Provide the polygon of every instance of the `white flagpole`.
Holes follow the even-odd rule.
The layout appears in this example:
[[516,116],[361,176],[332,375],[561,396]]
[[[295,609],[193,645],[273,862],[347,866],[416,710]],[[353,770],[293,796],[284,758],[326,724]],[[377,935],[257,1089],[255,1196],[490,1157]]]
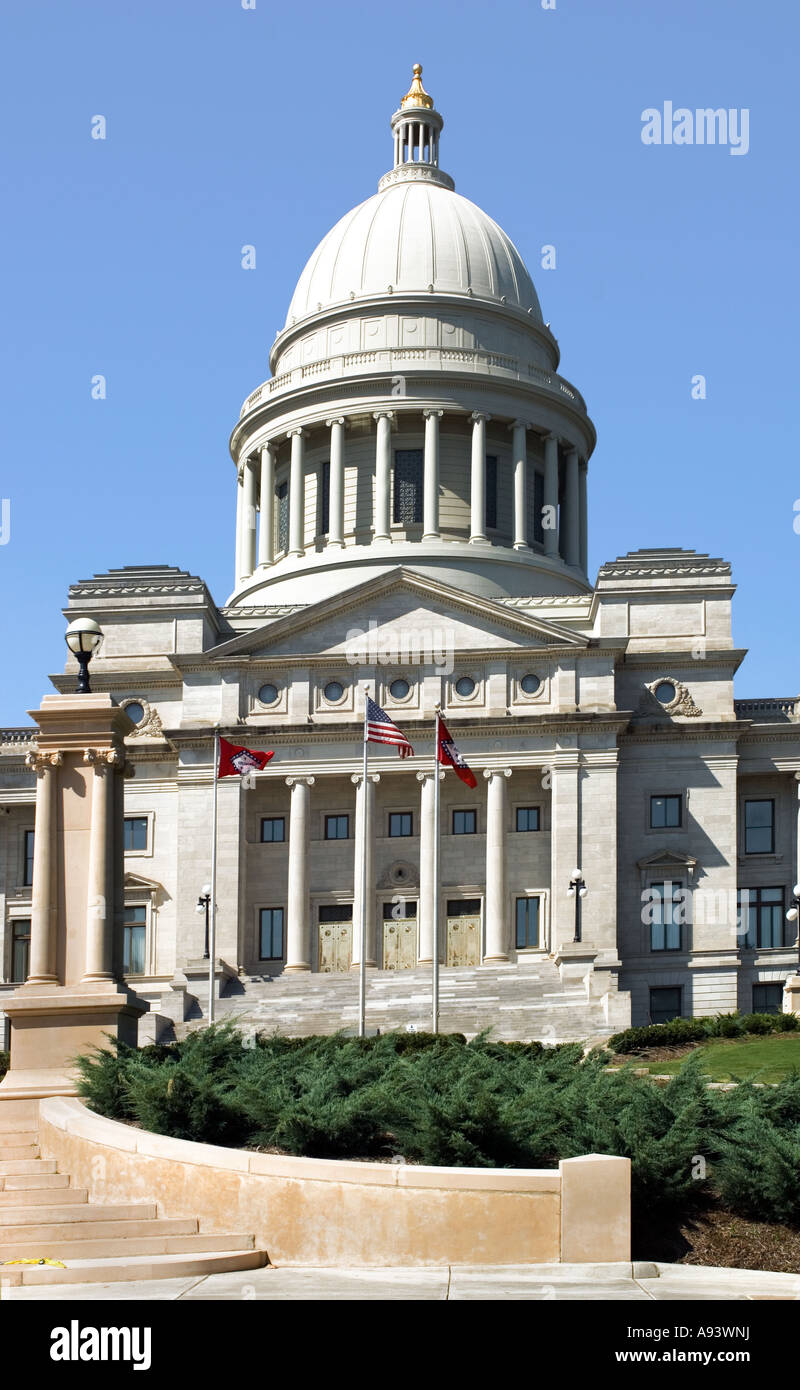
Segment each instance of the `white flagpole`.
[[440,713],[437,705],[435,719],[434,780],[433,810],[434,818],[433,861],[433,947],[432,978],[432,1033],[438,1034],[439,1012],[439,921],[440,909],[439,892],[440,806],[439,783],[439,761],[438,757],[440,730]]
[[217,808],[218,773],[220,750],[220,741],[219,728],[215,728],[213,756],[214,761],[213,774],[212,844],[211,861],[211,893],[209,943],[209,992],[208,1023],[213,1024],[215,1017],[215,964],[216,942],[216,879],[217,857],[217,825],[218,821]]
[[363,762],[362,779],[361,834],[361,852],[362,856],[361,869],[360,919],[359,928],[360,952],[359,969],[359,1016],[358,1037],[365,1037],[366,956],[367,884],[367,798],[368,752],[367,687],[364,692]]

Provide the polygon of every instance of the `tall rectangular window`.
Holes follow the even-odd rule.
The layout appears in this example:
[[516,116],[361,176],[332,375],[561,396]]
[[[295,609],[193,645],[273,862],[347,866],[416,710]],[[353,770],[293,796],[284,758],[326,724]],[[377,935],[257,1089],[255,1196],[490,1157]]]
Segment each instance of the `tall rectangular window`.
[[34,838],[35,834],[34,830],[26,830],[24,833],[24,854],[23,877],[23,886],[32,886],[33,878]]
[[518,807],[516,811],[516,828],[517,832],[524,832],[539,831],[540,827],[540,807]]
[[487,529],[497,529],[498,470],[497,465],[497,455],[486,455],[486,484],[485,525]]
[[745,854],[765,854],[774,853],[774,800],[770,799],[745,800]]
[[660,882],[651,884],[651,951],[677,951],[681,950],[680,899],[676,900],[677,891],[682,885],[669,882]]
[[410,837],[413,833],[413,818],[412,813],[389,813],[389,837]]
[[124,913],[123,940],[123,974],[143,974],[145,970],[146,910],[145,905],[125,906]]
[[680,828],[681,824],[682,799],[681,795],[662,795],[650,797],[650,828]]
[[516,899],[516,949],[539,948],[539,917],[540,901],[539,896],[533,897],[522,897]]
[[147,817],[125,817],[124,822],[124,848],[125,852],[138,851],[147,851],[148,827]]
[[543,515],[544,501],[544,474],[534,470],[533,479],[533,505],[534,509],[532,533],[534,542],[543,544],[544,540]]
[[452,830],[453,835],[466,834],[475,834],[477,831],[477,818],[475,809],[453,811]]
[[757,887],[738,890],[738,917],[737,926],[739,943],[747,949],[775,949],[784,946],[784,891],[782,887]]
[[284,842],[285,838],[285,817],[270,817],[261,819],[261,843],[269,843]]
[[660,987],[649,990],[650,1018],[651,1023],[665,1023],[682,1016],[682,992],[680,987]]
[[317,535],[327,535],[329,531],[330,517],[330,461],[326,460],[320,466],[318,486],[318,520]]
[[283,941],[284,927],[284,907],[260,908],[259,917],[259,959],[264,960],[282,960],[284,953]]
[[393,520],[395,524],[409,525],[423,523],[423,470],[424,466],[422,450],[396,450],[394,457],[394,477]]
[[278,517],[278,551],[288,551],[289,543],[289,497],[288,482],[282,482],[276,489]]
[[325,820],[325,840],[345,839],[349,838],[349,815],[326,815]]
[[23,983],[27,978],[29,971],[29,963],[31,928],[31,923],[29,919],[14,919],[12,923],[12,943],[11,982],[16,983]]

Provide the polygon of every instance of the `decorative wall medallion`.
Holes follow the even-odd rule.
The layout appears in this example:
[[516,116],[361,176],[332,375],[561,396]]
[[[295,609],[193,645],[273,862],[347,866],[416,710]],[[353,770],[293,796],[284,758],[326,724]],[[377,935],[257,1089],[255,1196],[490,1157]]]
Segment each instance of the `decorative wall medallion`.
[[652,682],[646,684],[646,688],[657,701],[665,713],[672,715],[680,715],[691,718],[701,716],[704,711],[695,705],[687,686],[673,677],[665,675]]
[[120,708],[127,711],[130,706],[131,712],[130,718],[134,718],[136,726],[132,733],[126,736],[130,738],[163,738],[163,728],[161,719],[158,713],[143,696],[132,696],[119,701]]

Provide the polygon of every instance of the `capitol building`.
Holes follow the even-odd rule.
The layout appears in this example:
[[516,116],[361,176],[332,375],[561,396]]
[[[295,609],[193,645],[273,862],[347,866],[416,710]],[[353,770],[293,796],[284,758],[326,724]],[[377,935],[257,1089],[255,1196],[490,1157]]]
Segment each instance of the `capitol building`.
[[[478,783],[471,789],[448,770],[440,782],[439,924],[442,1027],[509,1037],[579,1038],[681,1015],[782,1009],[784,982],[797,966],[797,926],[785,917],[799,873],[800,698],[735,699],[733,678],[745,654],[731,640],[732,574],[728,561],[685,549],[636,549],[588,573],[589,470],[597,436],[580,390],[560,373],[560,351],[519,250],[492,218],[458,192],[444,165],[443,122],[417,68],[394,116],[378,191],[343,216],[309,256],[269,355],[269,377],[247,395],[230,438],[231,594],[214,598],[201,578],[166,565],[128,565],[71,585],[66,613],[97,620],[105,637],[91,668],[93,690],[110,693],[131,719],[124,786],[125,900],[115,945],[117,970],[151,1006],[143,1036],[156,1037],[208,1013],[202,896],[210,875],[213,737],[275,754],[263,772],[220,780],[215,968],[221,1008],[291,1032],[351,1027],[355,1018],[362,895],[365,891],[368,1026],[429,1026],[434,923],[434,718],[437,705]],[[36,826],[35,728],[0,731],[0,1004],[28,974]],[[363,783],[362,729],[367,692],[409,738],[414,757],[375,745]],[[77,668],[72,657],[54,688],[74,691]]]

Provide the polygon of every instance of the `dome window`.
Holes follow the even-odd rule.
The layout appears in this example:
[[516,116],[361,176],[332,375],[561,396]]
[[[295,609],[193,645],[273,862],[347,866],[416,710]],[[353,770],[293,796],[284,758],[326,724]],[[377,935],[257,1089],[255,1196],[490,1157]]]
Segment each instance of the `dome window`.
[[329,681],[324,688],[324,695],[326,700],[330,703],[337,703],[343,698],[344,692],[344,687],[339,681]]
[[476,687],[475,681],[470,676],[462,676],[456,681],[455,690],[458,695],[463,698],[467,698],[474,694]]
[[522,677],[520,684],[521,688],[524,694],[531,696],[539,692],[542,686],[542,680],[535,674],[529,673]]
[[263,684],[258,692],[258,698],[261,703],[267,705],[274,704],[278,698],[278,689],[274,684],[270,683]]
[[410,694],[410,684],[404,679],[400,678],[392,682],[390,686],[390,694],[396,700],[403,700]]

